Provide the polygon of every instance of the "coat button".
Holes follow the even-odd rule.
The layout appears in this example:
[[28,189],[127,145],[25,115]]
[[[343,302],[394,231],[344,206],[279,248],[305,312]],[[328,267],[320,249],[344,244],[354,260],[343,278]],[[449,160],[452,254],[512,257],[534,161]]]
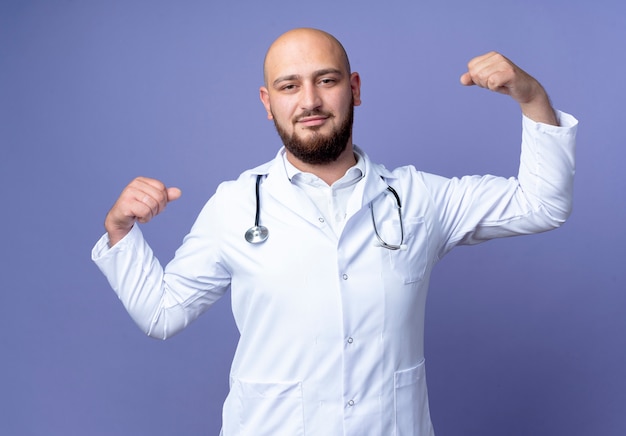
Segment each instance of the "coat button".
[[352,405],[353,407],[355,403],[354,400],[350,400],[348,403],[348,406],[352,407]]

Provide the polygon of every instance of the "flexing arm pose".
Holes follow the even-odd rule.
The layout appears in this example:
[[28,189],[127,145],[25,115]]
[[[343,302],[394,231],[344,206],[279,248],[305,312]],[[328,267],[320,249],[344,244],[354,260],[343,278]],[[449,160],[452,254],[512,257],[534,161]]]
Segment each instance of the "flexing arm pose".
[[[523,114],[534,121],[552,125],[558,125],[556,117],[546,92],[539,82],[501,54],[494,52],[490,52],[472,59],[468,64],[468,71],[463,74],[460,79],[461,83],[466,86],[476,85],[511,97],[519,103]],[[146,223],[160,213],[164,211],[168,203],[177,199],[181,196],[181,191],[174,187],[167,187],[159,180],[143,177],[138,177],[125,187],[117,201],[107,215],[105,222],[105,228],[109,237],[109,247],[113,246],[127,234],[133,226],[135,222]]]

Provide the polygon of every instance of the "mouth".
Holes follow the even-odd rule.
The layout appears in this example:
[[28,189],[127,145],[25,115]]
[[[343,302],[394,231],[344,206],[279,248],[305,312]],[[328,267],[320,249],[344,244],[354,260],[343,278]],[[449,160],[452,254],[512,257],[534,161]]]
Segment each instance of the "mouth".
[[317,127],[322,125],[331,117],[327,116],[318,115],[316,116],[302,117],[296,121],[298,125],[302,126],[303,127]]

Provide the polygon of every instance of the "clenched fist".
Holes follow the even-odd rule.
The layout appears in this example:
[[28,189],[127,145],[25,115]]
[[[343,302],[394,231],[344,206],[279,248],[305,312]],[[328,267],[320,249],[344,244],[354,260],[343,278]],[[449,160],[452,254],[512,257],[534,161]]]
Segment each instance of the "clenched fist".
[[461,76],[460,80],[462,84],[468,86],[475,85],[510,96],[519,103],[523,113],[534,121],[549,124],[557,125],[557,119],[546,92],[539,82],[501,54],[493,52],[473,58],[468,64],[468,71]]

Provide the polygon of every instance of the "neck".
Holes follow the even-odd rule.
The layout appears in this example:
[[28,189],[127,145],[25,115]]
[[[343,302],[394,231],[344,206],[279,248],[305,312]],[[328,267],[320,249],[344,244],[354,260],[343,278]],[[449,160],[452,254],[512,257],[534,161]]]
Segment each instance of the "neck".
[[287,150],[286,152],[286,156],[289,162],[300,171],[313,174],[321,179],[330,186],[345,175],[348,169],[355,165],[357,161],[354,152],[353,147],[351,142],[348,142],[346,148],[334,162],[316,165],[303,162],[297,158]]

